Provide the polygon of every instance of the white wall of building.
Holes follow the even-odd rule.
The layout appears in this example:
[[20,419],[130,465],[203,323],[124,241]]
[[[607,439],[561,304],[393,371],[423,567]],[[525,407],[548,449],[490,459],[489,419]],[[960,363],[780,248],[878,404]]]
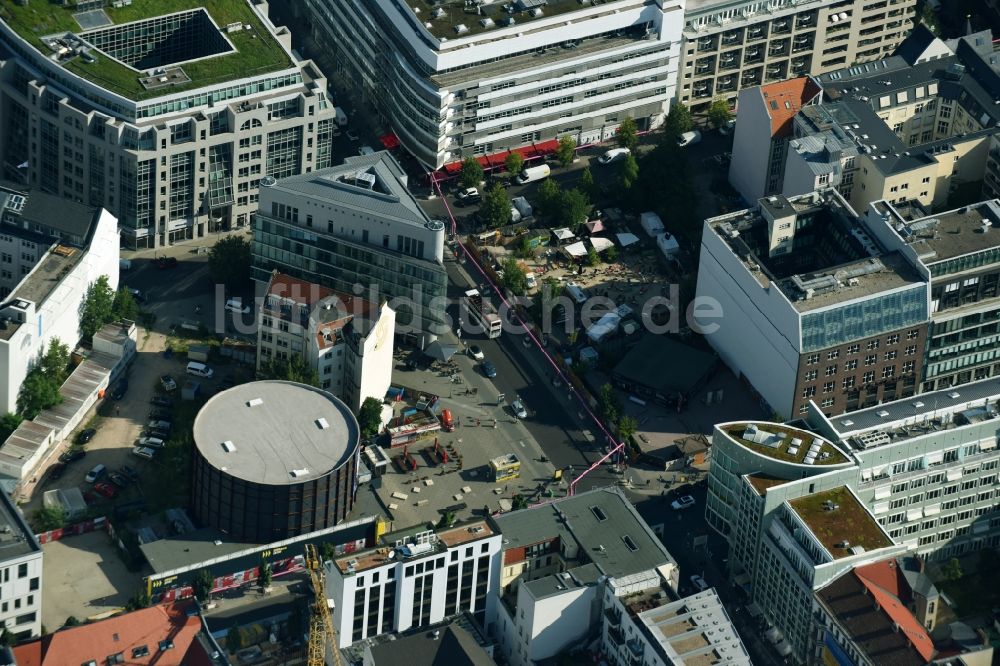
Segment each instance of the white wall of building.
[[0,626],[15,634],[22,634],[26,632],[32,637],[41,636],[42,614],[42,551],[38,550],[0,563]]
[[594,609],[594,604],[598,602],[599,585],[571,587],[559,593],[536,599],[524,584],[518,583],[517,588],[516,617],[512,617],[507,606],[500,603],[496,628],[502,654],[511,666],[529,666],[539,660],[552,657],[590,632]]
[[[365,627],[360,639],[368,638],[387,632],[402,632],[418,626],[424,626],[442,621],[447,616],[448,600],[448,573],[450,566],[459,566],[459,600],[465,599],[462,586],[463,576],[468,567],[472,567],[471,590],[466,590],[469,602],[459,604],[456,612],[468,611],[477,612],[484,609],[476,607],[475,589],[482,576],[487,576],[487,599],[495,594],[499,581],[495,574],[500,556],[501,536],[497,534],[489,537],[451,548],[437,550],[424,557],[401,559],[398,555],[389,563],[359,572],[344,574],[336,567],[328,564],[327,577],[327,596],[334,603],[333,622],[338,634],[340,647],[346,647],[355,641],[354,612],[359,594],[363,599],[363,617],[367,618],[373,608],[377,609],[379,619],[375,627]],[[395,583],[395,604],[385,623],[380,620],[387,601],[388,580]],[[429,619],[422,623],[418,623],[421,604],[426,594],[432,594]],[[487,564],[481,571],[479,558],[487,557]],[[416,573],[419,564],[422,573]]]
[[[26,314],[26,320],[9,339],[0,341],[0,412],[16,411],[17,396],[27,373],[52,339],[57,338],[72,349],[80,339],[80,307],[89,286],[102,275],[107,275],[111,289],[117,289],[119,282],[119,239],[117,219],[106,210],[101,210],[90,246],[76,251],[84,254],[69,273],[61,278],[43,302],[32,304]],[[13,295],[18,296],[15,288]],[[30,279],[31,273],[24,279]]]
[[384,399],[391,383],[391,379],[394,362],[393,354],[395,322],[395,311],[386,303],[379,308],[378,322],[373,329],[365,338],[358,340],[358,355],[352,351],[348,356],[344,395],[349,406],[356,412],[367,397],[371,397],[380,401]]
[[729,169],[729,182],[747,202],[752,204],[764,195],[768,176],[767,168],[771,146],[771,119],[767,112],[760,87],[740,90],[738,98],[738,113],[734,136],[731,161]]
[[715,299],[721,308],[722,318],[714,321],[718,326],[717,331],[706,334],[706,339],[727,366],[738,375],[744,375],[773,409],[786,415],[791,413],[795,380],[798,371],[800,332],[798,313],[777,287],[763,288],[718,235],[706,224],[703,233],[697,288],[697,296]]
[[809,166],[801,154],[795,150],[789,148],[787,152],[781,194],[787,198],[813,192],[826,185],[819,182],[820,178]]

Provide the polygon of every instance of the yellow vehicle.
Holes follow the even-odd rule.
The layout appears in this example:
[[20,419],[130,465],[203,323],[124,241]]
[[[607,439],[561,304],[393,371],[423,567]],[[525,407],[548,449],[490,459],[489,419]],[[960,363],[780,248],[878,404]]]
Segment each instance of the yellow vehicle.
[[489,465],[495,481],[500,482],[518,478],[520,474],[520,467],[521,463],[515,454],[511,453],[491,459]]

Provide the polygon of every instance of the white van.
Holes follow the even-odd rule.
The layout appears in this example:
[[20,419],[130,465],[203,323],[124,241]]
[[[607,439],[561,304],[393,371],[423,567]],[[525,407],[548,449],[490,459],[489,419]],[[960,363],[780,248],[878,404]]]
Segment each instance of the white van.
[[567,293],[578,305],[582,305],[586,302],[588,298],[585,291],[576,283],[571,281],[564,286]]
[[187,373],[194,376],[211,379],[215,373],[211,368],[204,364],[196,361],[192,361],[187,364],[186,371]]

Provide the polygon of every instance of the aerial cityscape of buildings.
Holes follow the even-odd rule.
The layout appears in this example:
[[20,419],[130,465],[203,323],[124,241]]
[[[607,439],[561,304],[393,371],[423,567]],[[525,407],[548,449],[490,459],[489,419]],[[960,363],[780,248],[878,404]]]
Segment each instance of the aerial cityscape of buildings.
[[1000,11],[990,3],[865,0],[0,0],[0,664],[15,666],[130,664],[637,666],[986,666],[1000,647],[1000,46]]

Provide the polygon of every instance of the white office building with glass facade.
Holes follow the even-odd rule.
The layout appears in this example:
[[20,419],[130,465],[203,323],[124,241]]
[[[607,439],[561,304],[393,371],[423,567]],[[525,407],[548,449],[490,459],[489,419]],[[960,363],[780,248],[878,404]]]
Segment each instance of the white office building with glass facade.
[[335,111],[327,97],[325,77],[312,62],[300,60],[291,49],[291,33],[270,23],[266,3],[225,0],[173,2],[183,10],[163,15],[158,2],[138,0],[134,3],[114,3],[98,11],[74,13],[76,5],[46,2],[4,2],[0,26],[0,113],[5,120],[0,136],[0,163],[6,178],[78,202],[106,208],[119,219],[125,247],[154,248],[248,224],[257,204],[259,182],[266,177],[279,178],[329,166]]

